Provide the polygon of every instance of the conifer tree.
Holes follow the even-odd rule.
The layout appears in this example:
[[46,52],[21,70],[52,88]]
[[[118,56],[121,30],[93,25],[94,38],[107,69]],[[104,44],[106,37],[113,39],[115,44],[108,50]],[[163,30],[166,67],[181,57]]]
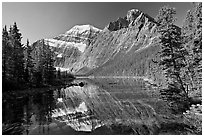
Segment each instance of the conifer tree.
[[12,45],[13,49],[13,55],[12,59],[13,57],[14,67],[14,74],[13,72],[15,82],[18,83],[22,83],[24,78],[24,57],[23,48],[23,44],[21,44],[21,40],[22,38],[16,23],[16,21],[10,31],[10,44]]
[[55,59],[54,61],[54,55],[53,51],[49,48],[49,44],[47,44],[48,48],[47,54],[48,52],[47,57],[47,63],[48,69],[47,67],[48,75],[47,79],[48,77],[48,83],[51,84],[52,84],[55,78],[55,70],[54,63]]
[[37,42],[33,44],[33,48],[34,46],[32,53],[33,51],[33,56],[35,65],[34,66],[35,70],[35,74],[36,84],[38,85],[42,85],[42,84],[46,85],[48,84],[52,84],[53,81],[55,77],[54,59],[54,54],[50,47],[48,43],[45,43],[44,39],[41,39],[43,40]]
[[189,10],[187,14],[184,22],[182,28],[182,33],[183,43],[188,52],[187,56],[185,56],[186,60],[186,64],[187,64],[185,72],[191,76],[185,81],[188,82],[190,78],[191,84],[189,91],[201,90],[202,77],[202,69],[201,65],[202,59],[202,4],[200,3],[193,3],[194,7],[190,10]]
[[40,41],[40,45],[36,45],[39,47],[36,47],[36,53],[37,55],[35,56],[36,64],[36,71],[35,75],[36,73],[35,77],[37,81],[36,81],[38,86],[41,85],[43,85],[45,82],[45,60],[46,60],[45,56],[46,52],[45,51],[45,46],[44,41],[43,39],[41,43]]
[[25,81],[29,83],[33,81],[33,66],[34,68],[33,59],[31,54],[32,52],[32,48],[29,44],[29,40],[27,38],[27,42],[24,50],[25,50],[24,60],[25,62],[24,68],[25,66],[25,72],[24,77]]
[[8,36],[8,32],[6,26],[3,28],[2,35],[2,78],[3,82],[5,82],[7,78],[8,70],[8,54],[9,56],[8,51],[9,53],[8,45],[9,47],[8,42],[9,38]]
[[41,55],[41,59],[40,63],[42,68],[41,67],[42,71],[42,76],[43,82],[44,84],[48,84],[48,56],[49,48],[47,44],[46,46],[44,39],[42,41],[42,48]]
[[159,65],[161,66],[164,71],[165,76],[167,80],[167,88],[161,91],[163,95],[164,93],[167,100],[170,100],[171,105],[175,102],[179,103],[178,102],[182,100],[186,100],[188,97],[188,93],[186,92],[184,80],[183,82],[181,75],[182,70],[185,66],[185,57],[186,51],[182,44],[180,28],[174,25],[175,19],[174,14],[175,16],[176,12],[174,8],[172,8],[165,6],[160,9],[159,14],[157,18],[158,23],[160,24],[159,28],[160,36],[161,51],[160,52],[160,60]]

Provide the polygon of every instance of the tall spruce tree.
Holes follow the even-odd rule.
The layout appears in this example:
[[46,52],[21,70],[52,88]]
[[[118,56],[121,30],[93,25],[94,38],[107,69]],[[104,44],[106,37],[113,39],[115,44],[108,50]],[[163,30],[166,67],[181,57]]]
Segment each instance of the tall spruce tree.
[[23,48],[23,44],[21,44],[21,40],[22,38],[16,23],[16,21],[10,31],[10,44],[12,45],[13,49],[13,55],[12,59],[13,57],[14,67],[14,74],[13,72],[15,82],[18,83],[22,83],[24,80],[24,57]]
[[48,84],[48,59],[47,61],[48,57],[48,52],[49,48],[47,44],[46,46],[44,39],[42,41],[42,45],[41,58],[40,62],[42,69],[41,67],[42,71],[42,76],[43,82],[44,84]]
[[195,77],[196,77],[195,81],[196,87],[196,91],[197,89],[200,93],[201,95],[202,87],[202,3],[200,2],[198,3],[194,3],[194,11],[195,25],[196,29],[195,30],[195,36],[193,40],[193,44],[194,62]]
[[175,19],[174,14],[175,16],[176,12],[175,9],[167,6],[164,6],[166,7],[162,7],[159,11],[159,15],[157,17],[157,21],[160,25],[159,24],[160,40],[161,47],[160,56],[160,60],[159,64],[162,68],[164,71],[165,76],[167,80],[167,85],[166,89],[161,90],[161,93],[164,94],[166,99],[169,100],[173,107],[176,107],[175,103],[178,104],[178,102],[181,103],[181,101],[185,101],[188,97],[188,93],[186,92],[185,83],[182,79],[181,74],[182,70],[185,66],[185,57],[186,51],[182,44],[180,28],[174,25]]
[[2,35],[2,78],[3,82],[6,82],[8,73],[8,58],[9,49],[8,45],[9,47],[8,39],[9,41],[8,32],[6,26],[3,28]]
[[34,65],[33,60],[31,53],[32,53],[32,48],[29,44],[29,40],[27,38],[27,42],[24,48],[24,56],[25,66],[24,64],[25,69],[24,67],[25,71],[24,78],[27,83],[31,83],[33,80],[33,69]]
[[[34,56],[35,60],[35,77],[37,86],[43,85],[44,84],[45,70],[45,63],[44,63],[46,59],[45,58],[45,54],[46,54],[44,50],[44,40],[41,40],[43,41],[37,42],[37,46],[35,48],[34,52],[35,52]],[[39,43],[39,46],[38,44]]]
[[55,72],[56,70],[54,66],[54,62],[55,60],[54,59],[54,55],[53,51],[48,47],[50,47],[49,44],[47,44],[48,48],[47,54],[48,52],[47,57],[47,63],[48,69],[47,67],[48,71],[47,69],[48,73],[47,71],[48,77],[47,76],[48,79],[48,83],[51,84],[52,84],[55,78]]
[[182,28],[182,33],[183,43],[188,52],[188,55],[184,58],[186,58],[186,65],[187,63],[186,70],[186,74],[189,74],[190,77],[187,79],[187,83],[189,78],[192,84],[190,86],[189,91],[193,92],[196,90],[200,92],[201,92],[202,74],[202,30],[202,4],[200,3],[193,3],[193,8],[190,10],[188,12],[184,21]]

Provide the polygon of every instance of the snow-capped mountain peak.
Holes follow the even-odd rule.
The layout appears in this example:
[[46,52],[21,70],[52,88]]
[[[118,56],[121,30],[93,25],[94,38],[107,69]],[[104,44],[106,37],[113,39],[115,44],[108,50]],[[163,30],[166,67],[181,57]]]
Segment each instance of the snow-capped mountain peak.
[[82,33],[86,31],[92,31],[97,32],[101,31],[101,30],[93,26],[88,24],[89,25],[76,25],[70,29],[70,30],[65,33],[69,33],[74,32]]
[[94,38],[101,32],[101,30],[91,25],[76,25],[69,30],[64,33],[65,34],[61,34],[53,38],[45,39],[44,40],[47,45],[48,43],[50,47],[54,50],[56,57],[55,67],[58,68],[60,68],[62,70],[70,70],[65,68],[70,68],[74,63],[78,61],[79,57],[83,54],[85,50],[89,45]]

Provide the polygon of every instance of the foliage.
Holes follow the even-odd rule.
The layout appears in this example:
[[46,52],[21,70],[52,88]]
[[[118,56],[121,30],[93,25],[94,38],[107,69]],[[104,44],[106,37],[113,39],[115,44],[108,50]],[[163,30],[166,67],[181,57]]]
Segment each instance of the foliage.
[[55,78],[54,58],[54,54],[52,50],[51,50],[49,45],[44,43],[44,40],[43,40],[40,42],[34,43],[33,46],[32,56],[34,59],[34,70],[35,82],[36,86],[47,84],[52,84]]
[[3,88],[10,88],[14,83],[16,86],[20,86],[24,81],[24,68],[23,63],[24,65],[23,54],[23,44],[21,44],[21,34],[15,22],[14,25],[10,27],[9,33],[7,30],[5,25],[5,28],[3,28],[2,41],[2,57],[3,81]]
[[180,89],[173,84],[169,84],[167,88],[163,89],[160,90],[161,95],[163,100],[169,103],[170,108],[172,111],[172,112],[176,114],[176,113],[180,113],[185,111],[188,107],[189,106],[187,98],[185,98],[185,96]]
[[54,62],[55,60],[54,56],[54,52],[51,50],[49,45],[44,43],[44,39],[42,42],[40,46],[30,45],[28,39],[25,46],[21,43],[22,35],[19,30],[16,23],[14,23],[14,25],[10,27],[9,33],[7,30],[6,25],[3,29],[2,36],[2,67],[3,85],[4,92],[5,90],[16,89],[20,89],[28,87],[37,86],[52,85],[54,82],[56,78],[56,74],[54,66]]
[[199,105],[194,106],[196,105],[192,105],[190,108],[190,110],[188,110],[184,113],[185,119],[185,123],[189,123],[188,124],[193,126],[197,129],[195,130],[196,134],[202,134],[202,106],[198,104]]
[[191,96],[196,94],[199,93],[201,94],[202,80],[202,3],[193,3],[193,8],[187,12],[186,19],[185,18],[181,31],[182,29],[182,42],[188,52],[189,53],[185,56],[186,66],[184,70],[184,73],[186,73],[185,78],[186,83],[189,83],[188,89],[189,91]]
[[13,53],[12,57],[14,65],[13,77],[15,82],[18,83],[23,83],[24,81],[23,77],[24,73],[24,61],[23,57],[24,59],[23,48],[23,44],[21,42],[22,36],[21,38],[21,33],[20,33],[16,23],[15,22],[11,30],[10,29],[9,37],[10,35],[9,41],[13,48]]
[[159,14],[157,18],[158,23],[160,23],[159,27],[160,37],[161,51],[159,52],[160,54],[160,59],[159,64],[162,68],[164,72],[166,79],[167,83],[167,87],[161,90],[162,95],[166,97],[168,102],[172,109],[174,109],[178,111],[182,111],[182,107],[179,106],[183,106],[183,109],[185,109],[187,98],[188,100],[188,93],[186,90],[185,82],[182,78],[182,69],[186,66],[185,61],[185,56],[187,52],[182,43],[182,39],[180,29],[176,26],[174,24],[175,18],[174,16],[176,13],[175,9],[165,6],[160,9]]
[[28,83],[33,81],[33,69],[34,65],[32,55],[31,57],[32,48],[29,44],[29,40],[27,40],[26,46],[24,48],[24,57],[25,65],[24,63],[25,75],[25,81],[28,82]]

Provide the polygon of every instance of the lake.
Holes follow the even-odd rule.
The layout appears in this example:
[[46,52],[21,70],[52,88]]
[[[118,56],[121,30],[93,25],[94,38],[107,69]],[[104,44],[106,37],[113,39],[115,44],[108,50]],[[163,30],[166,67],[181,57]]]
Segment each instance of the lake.
[[74,135],[79,134],[112,134],[110,135],[119,134],[160,134],[161,124],[162,118],[167,116],[171,117],[170,112],[165,102],[160,99],[158,89],[141,79],[120,79],[103,78],[99,79],[77,79],[71,83],[64,87],[49,89],[48,88],[23,91],[16,93],[10,92],[6,94],[3,94],[2,107],[2,121],[3,134],[18,134],[41,135],[47,135],[60,134],[65,135],[70,134]]

